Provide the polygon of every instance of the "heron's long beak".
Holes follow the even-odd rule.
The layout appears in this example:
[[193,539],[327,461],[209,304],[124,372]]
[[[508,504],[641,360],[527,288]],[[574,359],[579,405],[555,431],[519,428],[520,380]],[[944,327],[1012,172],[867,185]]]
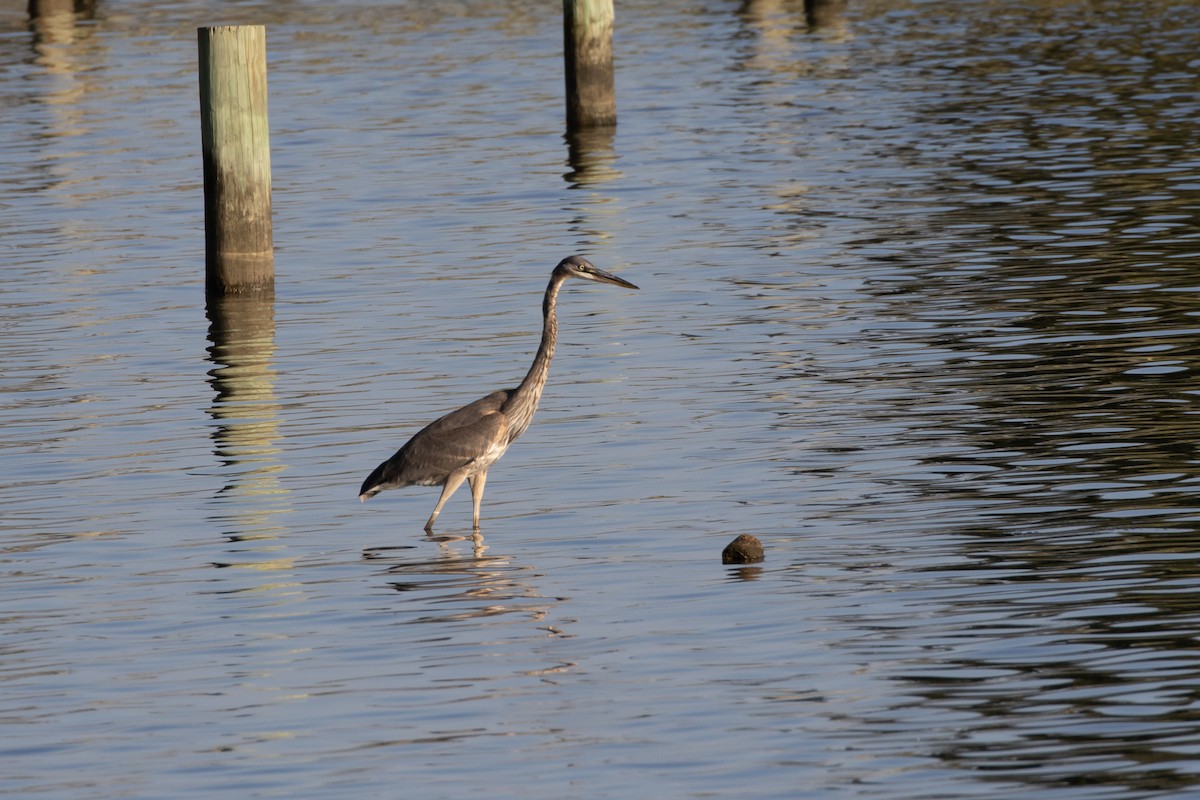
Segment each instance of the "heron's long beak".
[[615,275],[593,267],[589,275],[595,281],[609,283],[631,289],[639,290],[638,286]]

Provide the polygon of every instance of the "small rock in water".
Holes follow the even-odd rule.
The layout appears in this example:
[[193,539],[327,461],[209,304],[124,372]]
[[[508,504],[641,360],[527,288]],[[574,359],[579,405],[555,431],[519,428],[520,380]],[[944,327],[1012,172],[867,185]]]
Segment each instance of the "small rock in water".
[[764,560],[764,551],[760,540],[750,534],[742,534],[735,538],[722,552],[722,564],[735,564],[756,563]]

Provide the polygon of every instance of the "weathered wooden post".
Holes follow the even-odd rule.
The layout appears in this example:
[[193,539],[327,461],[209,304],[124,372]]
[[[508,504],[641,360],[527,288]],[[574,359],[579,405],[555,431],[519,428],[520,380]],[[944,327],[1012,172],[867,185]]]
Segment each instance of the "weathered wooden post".
[[590,127],[611,126],[617,123],[612,54],[612,40],[614,17],[613,0],[563,0],[567,127],[570,132]]
[[265,37],[264,26],[223,26],[198,28],[200,104],[205,205],[206,289],[211,293],[229,293],[273,291],[274,275]]

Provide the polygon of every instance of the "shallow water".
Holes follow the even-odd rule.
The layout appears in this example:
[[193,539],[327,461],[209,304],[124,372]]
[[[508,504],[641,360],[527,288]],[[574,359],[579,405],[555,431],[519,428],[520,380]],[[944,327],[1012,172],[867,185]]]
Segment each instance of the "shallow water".
[[[533,2],[207,5],[99,4],[94,18],[28,27],[20,8],[0,11],[0,228],[5,256],[0,312],[3,607],[0,794],[54,797],[368,796],[681,797],[1138,797],[1186,795],[1200,775],[1196,412],[1200,219],[1199,9],[1166,3],[852,2],[844,19],[809,30],[799,3],[618,4],[616,135],[563,140],[559,17]],[[267,23],[278,285],[275,300],[204,306],[202,206],[195,79],[196,25]],[[640,293],[587,284],[563,289],[559,350],[535,425],[490,473],[481,539],[471,539],[468,492],[449,503],[432,538],[420,531],[437,491],[409,489],[357,504],[358,482],[419,427],[444,411],[520,379],[538,339],[540,294],[553,263],[574,251],[642,286]],[[764,541],[763,564],[722,567],[720,549],[744,531]]]

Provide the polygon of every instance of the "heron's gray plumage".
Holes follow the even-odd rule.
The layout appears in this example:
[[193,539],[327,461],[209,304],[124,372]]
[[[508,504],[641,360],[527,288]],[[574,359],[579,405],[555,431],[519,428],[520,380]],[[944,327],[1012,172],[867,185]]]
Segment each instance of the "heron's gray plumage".
[[559,263],[553,271],[543,299],[543,330],[540,344],[532,365],[519,386],[510,390],[499,390],[442,417],[422,429],[390,458],[378,466],[362,484],[359,497],[363,502],[386,489],[415,485],[442,485],[443,491],[424,528],[429,531],[445,503],[465,479],[472,485],[474,527],[478,529],[481,502],[488,469],[530,425],[548,377],[549,367],[554,354],[558,330],[556,308],[558,292],[566,279],[575,277],[637,289],[632,283],[596,268],[581,256],[570,256]]

